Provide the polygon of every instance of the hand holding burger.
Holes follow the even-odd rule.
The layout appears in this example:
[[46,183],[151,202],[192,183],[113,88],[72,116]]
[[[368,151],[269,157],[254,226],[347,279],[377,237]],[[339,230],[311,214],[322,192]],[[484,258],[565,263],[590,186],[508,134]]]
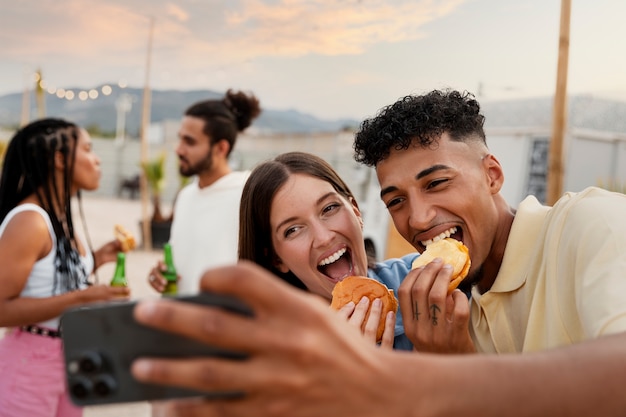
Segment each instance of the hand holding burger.
[[412,265],[412,270],[426,265],[436,258],[441,258],[444,264],[450,264],[453,268],[452,276],[448,289],[448,294],[455,290],[468,274],[471,264],[468,248],[463,243],[451,238],[444,238],[427,246],[425,251],[418,257],[415,260]]
[[[376,339],[377,343],[381,342],[385,328],[386,318],[389,311],[397,312],[398,307],[398,303],[393,291],[377,280],[365,277],[355,276],[349,276],[336,284],[332,292],[331,309],[338,310],[351,301],[357,304],[364,296],[369,298],[371,304],[376,298],[380,299],[382,303],[382,310],[376,334]],[[370,311],[369,309],[362,325],[363,331],[369,317]]]

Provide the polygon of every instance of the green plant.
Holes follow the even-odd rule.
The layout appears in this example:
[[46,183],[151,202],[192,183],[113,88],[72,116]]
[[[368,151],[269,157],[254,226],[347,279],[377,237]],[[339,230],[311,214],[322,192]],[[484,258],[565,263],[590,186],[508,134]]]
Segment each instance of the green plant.
[[141,163],[141,167],[144,174],[151,194],[153,205],[153,209],[152,222],[164,222],[170,220],[162,215],[162,195],[165,185],[165,152],[161,152],[158,156],[153,159]]

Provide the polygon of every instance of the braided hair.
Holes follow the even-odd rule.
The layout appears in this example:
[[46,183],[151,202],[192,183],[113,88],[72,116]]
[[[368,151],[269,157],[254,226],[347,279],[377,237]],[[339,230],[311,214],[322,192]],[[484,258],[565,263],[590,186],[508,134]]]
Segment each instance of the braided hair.
[[[29,123],[15,133],[7,148],[0,178],[0,222],[4,221],[8,213],[27,197],[34,194],[42,208],[46,211],[50,219],[56,239],[55,271],[53,293],[62,293],[79,289],[87,280],[87,275],[78,252],[71,211],[71,185],[73,176],[76,147],[80,131],[77,125],[61,119],[46,118]],[[60,183],[55,180],[55,156],[58,151],[62,154],[65,162]]]

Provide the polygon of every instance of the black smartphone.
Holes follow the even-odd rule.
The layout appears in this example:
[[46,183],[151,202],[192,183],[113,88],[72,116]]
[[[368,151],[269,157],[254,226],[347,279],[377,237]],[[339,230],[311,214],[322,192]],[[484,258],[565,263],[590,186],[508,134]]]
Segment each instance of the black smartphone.
[[[236,360],[245,359],[244,355],[209,346],[182,336],[160,331],[137,323],[133,317],[133,308],[137,302],[110,302],[69,309],[63,313],[60,320],[65,362],[66,379],[71,400],[77,405],[81,406],[190,397],[220,398],[244,395],[238,392],[220,392],[210,393],[139,382],[130,374],[130,367],[133,361],[139,357],[154,357],[179,358],[199,356],[219,356]],[[194,296],[171,297],[175,300],[214,306],[245,315],[252,315],[251,310],[239,301],[231,297],[206,293],[202,293]]]

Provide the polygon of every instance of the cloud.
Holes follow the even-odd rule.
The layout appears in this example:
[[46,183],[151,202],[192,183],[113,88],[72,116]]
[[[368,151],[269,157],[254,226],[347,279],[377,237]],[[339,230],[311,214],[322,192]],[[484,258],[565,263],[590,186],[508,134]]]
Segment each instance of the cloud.
[[80,55],[88,58],[108,53],[128,55],[145,49],[150,16],[155,18],[155,49],[161,48],[181,56],[198,51],[225,56],[244,56],[248,58],[263,56],[299,56],[307,54],[334,55],[361,53],[373,44],[417,39],[422,36],[423,25],[451,13],[461,4],[463,0],[398,0],[391,2],[384,0],[281,0],[277,1],[243,0],[220,6],[215,2],[179,1],[112,0],[104,2],[97,0],[25,0],[4,8],[0,22],[4,30],[0,37],[0,50],[3,56],[24,60],[41,57]]
[[293,58],[308,55],[332,56],[361,54],[374,45],[414,40],[426,36],[423,27],[427,24],[454,12],[465,0],[396,0],[392,2],[385,0],[278,0],[274,1],[242,0],[219,9],[208,9],[201,13],[197,10],[198,5],[186,2],[190,20],[184,23],[168,19],[157,20],[155,39],[155,59],[165,66],[170,66],[175,73],[174,65],[183,65],[188,70],[216,71],[221,68],[244,65],[252,60],[270,58]]
[[352,56],[364,53],[373,45],[414,40],[426,36],[425,25],[453,13],[465,0],[263,0],[19,0],[4,6],[0,18],[0,55],[8,63],[15,78],[4,82],[16,84],[19,66],[41,67],[53,85],[82,84],[113,81],[122,78],[134,85],[143,82],[150,22],[154,22],[152,49],[153,79],[172,86],[211,82],[222,71],[232,71],[236,67],[239,73],[253,71],[270,60],[281,60],[307,56]]
[[233,42],[253,54],[292,56],[311,54],[329,55],[356,54],[362,53],[369,46],[380,43],[414,40],[423,36],[421,29],[423,25],[452,12],[463,2],[462,0],[422,1],[411,0],[407,1],[398,0],[391,2],[384,0],[341,1],[335,0],[313,0],[307,1],[285,0],[271,3],[258,0],[244,0],[240,9],[226,13],[227,31],[236,35],[222,42]]
[[[1,22],[4,29],[0,37],[0,50],[4,56],[24,61],[39,60],[78,56],[88,59],[101,56],[112,51],[118,51],[138,46],[140,42],[136,35],[138,26],[148,27],[146,18],[114,3],[73,0],[66,0],[62,2],[27,0],[19,3],[24,7],[4,9]],[[141,39],[141,44],[145,44],[145,39]]]
[[189,15],[184,9],[173,3],[168,3],[166,7],[168,15],[173,17],[183,23],[188,21],[190,17]]

